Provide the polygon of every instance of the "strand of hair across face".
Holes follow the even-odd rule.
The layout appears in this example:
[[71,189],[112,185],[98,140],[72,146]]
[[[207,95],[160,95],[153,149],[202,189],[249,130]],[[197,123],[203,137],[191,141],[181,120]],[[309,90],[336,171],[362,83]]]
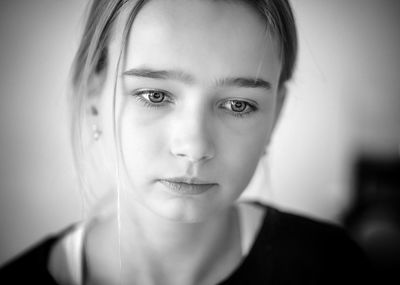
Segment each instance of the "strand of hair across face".
[[118,134],[117,129],[118,131],[117,124],[118,120],[116,112],[116,100],[118,84],[118,77],[120,67],[120,63],[123,52],[122,48],[118,58],[117,64],[117,68],[115,76],[115,80],[113,93],[113,132],[114,140],[116,148],[116,176],[117,198],[117,217],[118,239],[118,246],[119,268],[119,284],[123,285],[123,269],[122,262],[121,239],[121,233],[122,229],[121,222],[121,179],[121,155],[122,155],[120,147],[120,143]]
[[113,109],[112,113],[113,117],[113,132],[114,142],[116,149],[116,177],[117,199],[117,220],[118,242],[118,248],[119,270],[119,284],[122,284],[122,267],[121,244],[121,207],[120,194],[121,190],[120,163],[120,146],[118,138],[117,129],[117,120],[118,122],[116,111],[116,101],[118,82],[118,78],[120,62],[122,57],[122,49],[118,58],[115,76],[113,95]]
[[[122,266],[121,247],[121,213],[120,204],[121,206],[120,199],[120,182],[117,182],[117,213],[118,233],[118,244],[119,266],[120,284],[122,284]],[[117,167],[117,175],[119,181],[119,167]]]
[[[147,0],[139,0],[135,5],[129,14],[128,19],[123,32],[120,52],[118,57],[117,62],[114,85],[113,96],[113,113],[112,111],[113,119],[113,132],[114,140],[116,148],[116,159],[117,199],[117,216],[118,238],[118,245],[119,267],[119,284],[123,285],[123,269],[122,262],[121,239],[121,233],[122,229],[121,222],[121,201],[120,197],[121,193],[121,160],[122,152],[120,148],[121,147],[117,130],[118,122],[117,114],[116,112],[117,102],[116,102],[118,82],[120,67],[121,60],[123,56],[125,49],[127,38],[134,19],[138,11],[141,7]],[[123,5],[127,3],[125,2]]]

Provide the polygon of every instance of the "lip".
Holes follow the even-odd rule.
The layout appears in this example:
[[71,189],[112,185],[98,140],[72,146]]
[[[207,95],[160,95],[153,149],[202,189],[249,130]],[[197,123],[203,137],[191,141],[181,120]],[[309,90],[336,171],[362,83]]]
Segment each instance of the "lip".
[[215,183],[209,182],[193,177],[174,177],[172,178],[159,179],[158,181],[166,187],[170,191],[176,194],[183,195],[198,195],[203,193],[209,190],[213,187],[219,184]]

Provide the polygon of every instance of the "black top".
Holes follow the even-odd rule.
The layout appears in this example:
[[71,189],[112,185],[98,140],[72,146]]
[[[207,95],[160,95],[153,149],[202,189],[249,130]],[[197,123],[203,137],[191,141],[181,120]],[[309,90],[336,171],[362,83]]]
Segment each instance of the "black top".
[[[269,206],[262,205],[268,211],[254,243],[249,253],[238,268],[224,281],[218,285],[249,284],[336,284],[373,284],[371,269],[362,251],[343,229],[337,226],[292,214],[286,213]],[[68,231],[63,232],[48,238],[4,266],[0,271],[0,284],[42,284],[57,285],[47,269],[48,259],[52,248]]]

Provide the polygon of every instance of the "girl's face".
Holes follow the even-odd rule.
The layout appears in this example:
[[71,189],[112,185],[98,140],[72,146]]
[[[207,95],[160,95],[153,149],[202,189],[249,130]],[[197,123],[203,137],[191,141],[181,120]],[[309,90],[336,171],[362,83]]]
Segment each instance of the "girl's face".
[[[266,30],[266,22],[251,8],[242,4],[223,1],[154,0],[143,7],[134,22],[127,45],[125,56],[122,60],[117,95],[117,114],[121,147],[127,187],[122,190],[124,195],[123,203],[129,208],[138,203],[160,216],[177,221],[191,222],[203,220],[207,217],[231,206],[248,184],[267,145],[280,107],[278,84],[281,67],[277,42]],[[100,115],[112,109],[113,76],[108,76],[101,100]],[[110,48],[110,58],[117,58],[119,50]],[[104,136],[112,137],[112,126],[104,130]],[[103,125],[111,124],[109,116],[103,116]]]

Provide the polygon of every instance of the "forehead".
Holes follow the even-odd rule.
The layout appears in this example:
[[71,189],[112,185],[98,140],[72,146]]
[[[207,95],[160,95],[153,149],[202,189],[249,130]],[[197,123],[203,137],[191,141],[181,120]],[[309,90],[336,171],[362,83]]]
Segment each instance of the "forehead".
[[278,81],[281,67],[277,42],[267,29],[266,23],[254,9],[238,1],[178,0],[153,0],[144,6],[135,19],[129,36],[126,53],[126,69],[140,67],[147,67],[161,69],[178,69],[192,74],[201,81],[205,81],[226,76],[264,76],[270,81]]

